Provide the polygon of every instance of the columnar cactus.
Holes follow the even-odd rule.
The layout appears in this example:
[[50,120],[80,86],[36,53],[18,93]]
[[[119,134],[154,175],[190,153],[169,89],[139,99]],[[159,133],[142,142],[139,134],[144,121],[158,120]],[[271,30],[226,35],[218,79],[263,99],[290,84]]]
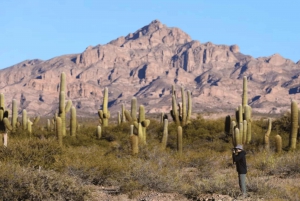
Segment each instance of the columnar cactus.
[[177,108],[177,104],[175,95],[175,92],[173,92],[174,84],[172,87],[172,106],[171,115],[173,119],[173,120],[177,125],[181,125],[183,126],[191,122],[190,121],[190,120],[192,112],[192,104],[191,95],[190,91],[187,91],[188,103],[186,103],[186,98],[183,87],[181,87],[181,96],[182,102],[178,104],[178,111]]
[[24,108],[22,111],[22,127],[24,131],[27,129],[27,122],[28,120],[27,116],[27,112]]
[[247,132],[246,137],[247,135],[246,140],[246,144],[249,144],[252,138],[252,124],[251,111],[251,107],[248,105],[247,104],[244,108],[245,114],[245,118],[247,122],[247,127],[246,134]]
[[76,136],[77,120],[76,113],[76,109],[73,105],[71,108],[70,126],[70,132],[71,136]]
[[185,96],[184,89],[185,88],[181,87],[181,91],[182,107],[182,115],[181,117],[182,121],[182,125],[186,125],[187,117],[186,104],[186,100]]
[[139,142],[141,142],[141,144],[145,145],[146,144],[145,137],[143,131],[143,129],[141,123],[138,123],[138,134]]
[[56,129],[57,139],[60,146],[63,146],[63,140],[62,125],[62,121],[61,117],[56,117]]
[[160,123],[164,123],[164,113],[162,112],[160,116]]
[[121,119],[122,119],[120,111],[118,111],[118,125],[121,125],[122,121]]
[[72,103],[69,99],[69,102],[68,100],[66,105],[65,103],[65,99],[66,81],[66,76],[64,72],[62,72],[61,75],[60,87],[59,102],[59,114],[58,114],[61,119],[62,131],[62,135],[65,136],[66,136],[66,113],[69,112],[72,105]]
[[137,113],[136,115],[137,107],[137,100],[134,96],[131,101],[131,112],[125,110],[125,113],[124,111],[127,121],[129,121],[134,127],[136,132],[134,133],[138,134],[139,138],[140,138],[139,141],[144,144],[146,144],[146,128],[150,125],[150,121],[149,119],[145,119],[145,110],[143,105],[140,105],[139,110],[139,118],[137,118]]
[[139,110],[139,122],[140,122],[142,127],[143,139],[144,143],[146,143],[146,129],[150,124],[150,120],[145,118],[145,110],[143,105],[140,105]]
[[35,125],[37,125],[40,119],[40,116],[35,116],[37,117],[34,117],[32,124]]
[[131,117],[132,121],[137,121],[137,101],[136,97],[133,97],[131,101]]
[[227,137],[230,133],[231,127],[231,119],[230,115],[227,115],[225,118],[225,133]]
[[12,102],[12,115],[11,124],[13,129],[13,133],[16,129],[17,125],[18,112],[17,103],[16,99],[13,99]]
[[130,140],[132,155],[134,155],[138,154],[139,150],[139,145],[137,144],[139,144],[138,140],[139,140],[138,136],[133,133],[133,131],[134,125],[131,125],[130,128]]
[[100,125],[98,125],[97,128],[96,134],[98,139],[101,139],[102,135],[102,130]]
[[192,114],[192,100],[191,93],[189,90],[187,91],[188,103],[187,118],[186,123],[189,124],[190,122],[190,121]]
[[168,133],[168,119],[164,119],[163,135],[162,138],[162,149],[166,149],[167,145]]
[[264,148],[265,150],[269,150],[270,146],[270,144],[269,140],[271,132],[272,126],[272,121],[269,117],[268,122],[268,127],[267,131],[264,136]]
[[238,121],[239,123],[243,123],[243,106],[241,105],[239,105],[238,110],[238,119],[239,117]]
[[292,101],[291,106],[291,130],[289,140],[289,149],[291,150],[295,150],[296,148],[297,137],[298,125],[298,106],[296,101]]
[[248,99],[247,92],[248,94],[247,85],[247,76],[244,76],[243,79],[243,88],[242,101],[242,105],[243,107],[247,105],[248,105]]
[[275,148],[276,153],[281,153],[282,149],[282,140],[281,136],[277,134],[275,137],[276,150]]
[[235,139],[233,143],[235,147],[237,145],[239,144],[242,144],[242,136],[240,131],[239,128],[236,127],[235,130],[235,135],[234,133]]
[[47,131],[50,132],[51,130],[51,124],[50,119],[47,119]]
[[182,131],[182,127],[180,126],[178,126],[177,131],[177,150],[180,156],[181,154],[182,156],[182,148],[183,150],[182,139],[183,136]]
[[30,139],[32,135],[32,128],[33,122],[30,121],[30,119],[28,119],[27,124],[27,129]]
[[102,125],[103,127],[107,127],[108,125],[108,120],[110,117],[110,113],[108,109],[108,89],[106,86],[104,90],[103,101],[102,110],[99,110],[98,113],[100,120],[101,118]]
[[176,99],[177,98],[176,89],[175,91],[175,87],[176,86],[172,85],[172,93],[171,91],[172,97],[173,95]]
[[231,127],[232,141],[234,147],[237,145],[236,142],[235,138],[236,140],[235,133],[236,123],[237,122],[233,121],[231,123],[230,129]]
[[125,111],[125,106],[123,103],[121,109],[122,109],[121,112],[122,113],[121,116],[121,123],[122,123],[126,122]]
[[0,93],[0,107],[4,108],[3,109],[4,112],[5,110],[5,98],[3,93]]
[[176,99],[174,95],[172,95],[172,106],[171,115],[173,119],[177,125],[180,125],[179,115],[177,109],[177,104]]
[[247,134],[247,121],[245,120],[243,120],[243,137],[242,135],[243,139],[243,144],[246,144]]

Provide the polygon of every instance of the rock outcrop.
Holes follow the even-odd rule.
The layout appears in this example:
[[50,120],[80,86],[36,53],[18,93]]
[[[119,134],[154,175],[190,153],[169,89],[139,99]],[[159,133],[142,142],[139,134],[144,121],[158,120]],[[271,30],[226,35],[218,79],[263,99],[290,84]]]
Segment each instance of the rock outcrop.
[[25,61],[0,71],[0,92],[5,94],[7,104],[10,108],[12,98],[20,100],[19,111],[26,108],[29,113],[43,115],[52,115],[58,107],[58,93],[60,76],[61,72],[65,72],[67,79],[67,99],[71,99],[78,111],[78,115],[96,114],[97,110],[101,107],[104,87],[109,87],[109,107],[113,113],[121,109],[120,104],[124,103],[129,109],[131,97],[136,96],[139,104],[144,104],[148,112],[169,112],[171,105],[171,90],[173,83],[179,91],[181,85],[192,92],[194,112],[206,111],[211,112],[232,111],[241,103],[242,85],[242,76],[248,76],[249,101],[254,111],[266,113],[278,113],[286,111],[289,107],[291,98],[300,101],[300,88],[299,77],[300,73],[299,62],[295,63],[276,54],[267,57],[255,58],[241,53],[237,45],[216,45],[210,42],[202,43],[196,40],[192,40],[190,36],[178,28],[170,28],[155,19],[154,21],[133,33],[118,38],[104,45],[90,46],[80,54],[65,55],[45,61],[39,60]]

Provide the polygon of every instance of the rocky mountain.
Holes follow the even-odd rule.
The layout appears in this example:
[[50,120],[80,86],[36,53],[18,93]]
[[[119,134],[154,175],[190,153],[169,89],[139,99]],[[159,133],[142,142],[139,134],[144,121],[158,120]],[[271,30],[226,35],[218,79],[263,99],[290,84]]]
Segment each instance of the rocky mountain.
[[299,93],[300,89],[300,62],[295,63],[276,54],[269,57],[254,58],[241,53],[237,45],[228,46],[224,45],[217,45],[210,42],[203,44],[196,40],[192,40],[190,36],[178,28],[170,28],[155,19],[148,25],[134,32],[116,39],[104,45],[90,46],[83,52],[79,54],[64,55],[44,61],[40,60],[28,60],[7,68],[0,70],[0,92],[5,94],[7,107],[11,107],[11,99],[19,99],[19,112],[26,108],[29,114],[52,115],[58,107],[58,93],[60,76],[61,72],[65,72],[67,79],[67,99],[71,99],[77,110],[77,115],[95,115],[102,104],[102,94],[105,86],[109,88],[109,108],[113,112],[119,111],[123,102],[129,110],[131,97],[136,96],[139,104],[143,104],[148,112],[152,113],[169,112],[171,105],[171,90],[173,83],[179,91],[181,86],[192,92],[194,112],[210,112],[233,111],[241,103],[242,85],[243,76],[248,76],[248,92],[249,104],[253,107],[253,111],[265,113],[281,113],[289,109],[291,98],[300,101]]

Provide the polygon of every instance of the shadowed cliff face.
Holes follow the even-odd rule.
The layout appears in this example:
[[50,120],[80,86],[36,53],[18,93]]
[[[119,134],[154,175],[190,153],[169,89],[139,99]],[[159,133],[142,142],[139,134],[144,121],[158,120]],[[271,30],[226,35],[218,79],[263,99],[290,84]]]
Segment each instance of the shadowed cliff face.
[[171,105],[171,90],[173,83],[179,92],[181,86],[192,92],[194,112],[206,111],[210,112],[233,111],[241,103],[242,85],[242,76],[248,76],[248,92],[249,104],[253,107],[253,111],[267,113],[280,113],[289,109],[291,98],[299,101],[300,85],[299,81],[300,69],[300,64],[284,58],[277,54],[267,57],[256,58],[240,53],[237,45],[228,46],[224,45],[216,45],[210,42],[202,44],[198,41],[191,39],[189,35],[177,28],[170,28],[156,20],[148,25],[124,37],[120,37],[104,45],[90,46],[81,54],[65,55],[45,61],[39,60],[25,61],[0,71],[0,92],[5,94],[7,107],[10,107],[13,98],[19,100],[19,111],[26,108],[29,114],[52,115],[58,107],[58,95],[60,76],[61,72],[65,72],[67,80],[67,99],[71,99],[78,111],[78,116],[91,114],[95,115],[97,110],[101,108],[104,86],[109,88],[109,103],[112,114],[116,115],[121,108],[123,102],[128,110],[130,106],[130,101],[133,96],[138,97],[138,104],[144,104],[148,112],[169,112]]

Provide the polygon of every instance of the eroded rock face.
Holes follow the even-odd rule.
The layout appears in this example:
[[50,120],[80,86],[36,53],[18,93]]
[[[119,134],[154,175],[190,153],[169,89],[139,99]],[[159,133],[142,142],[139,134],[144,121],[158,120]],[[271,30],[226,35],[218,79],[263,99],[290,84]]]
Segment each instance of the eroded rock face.
[[148,25],[126,36],[122,36],[104,45],[90,46],[80,54],[66,55],[58,57],[45,61],[37,60],[25,61],[0,71],[0,92],[5,94],[6,104],[10,107],[12,98],[19,99],[19,111],[26,108],[29,114],[52,115],[58,107],[58,96],[60,76],[61,72],[65,72],[67,77],[67,84],[66,97],[71,100],[78,110],[77,115],[91,113],[95,115],[101,106],[104,87],[109,87],[109,105],[112,115],[116,115],[122,103],[129,109],[132,96],[138,97],[138,104],[145,104],[147,112],[169,112],[171,105],[171,88],[174,83],[179,93],[181,85],[192,92],[193,100],[193,107],[195,112],[207,111],[216,112],[234,110],[241,102],[243,76],[248,76],[248,92],[249,102],[252,106],[254,111],[280,113],[290,108],[290,99],[299,100],[300,78],[299,61],[297,64],[276,54],[269,57],[254,58],[240,52],[238,45],[216,45],[210,42],[204,43],[191,39],[189,35],[178,28],[170,28],[155,19]]

